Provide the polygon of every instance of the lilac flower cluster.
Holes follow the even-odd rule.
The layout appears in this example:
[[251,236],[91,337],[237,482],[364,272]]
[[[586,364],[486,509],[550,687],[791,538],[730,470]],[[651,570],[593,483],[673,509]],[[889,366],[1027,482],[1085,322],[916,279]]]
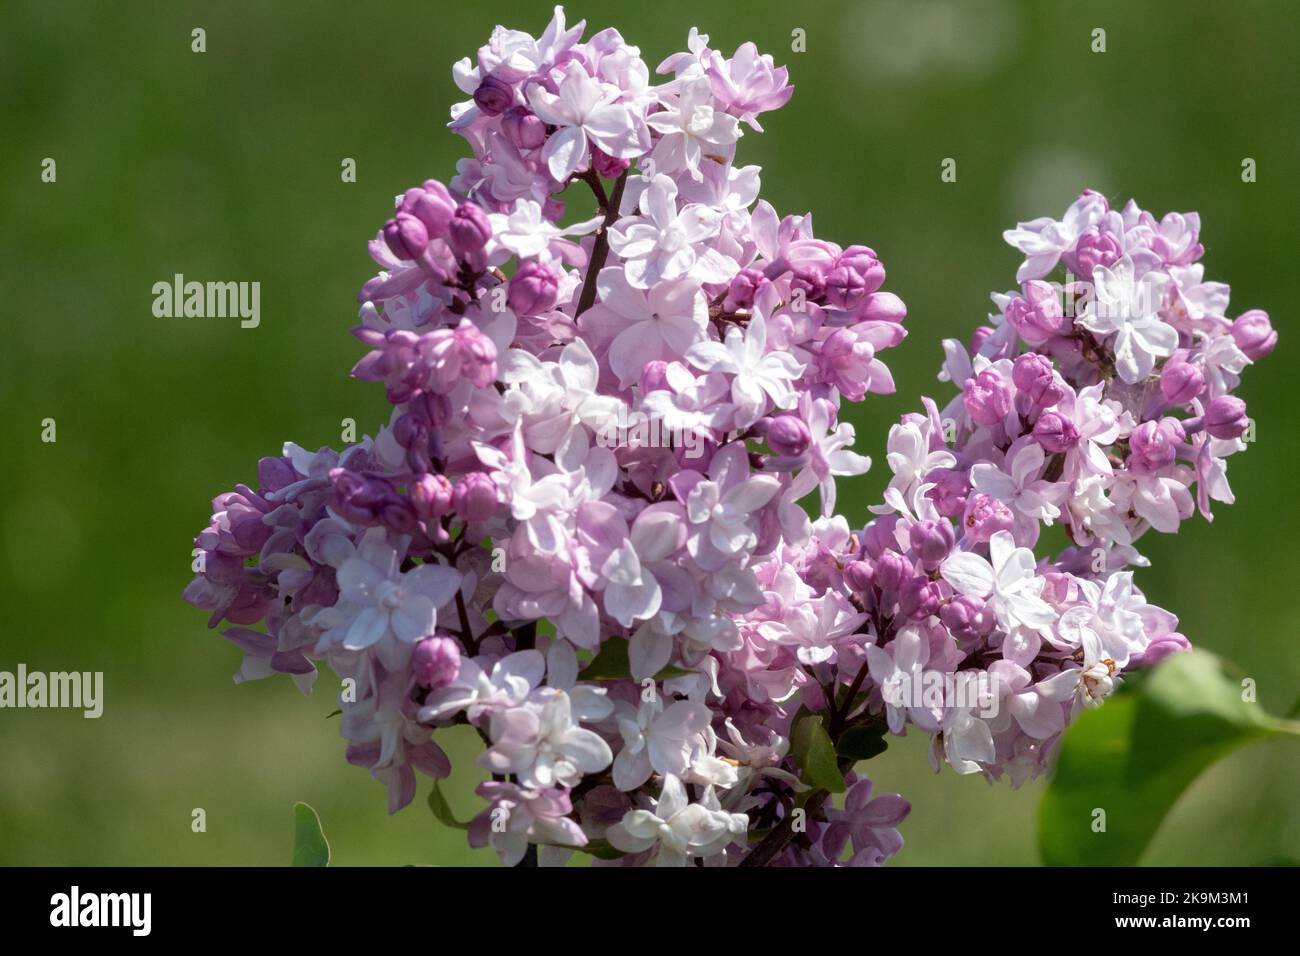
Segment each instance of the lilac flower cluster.
[[[1266,314],[1256,309],[1228,319],[1228,286],[1204,280],[1198,215],[1172,213],[1159,220],[1130,202],[1120,212],[1089,190],[1070,207],[1062,221],[1038,218],[1004,234],[1024,255],[1019,290],[991,297],[1000,310],[975,334],[970,353],[956,340],[945,341],[946,361],[939,376],[961,390],[943,410],[927,399],[925,414],[908,415],[890,431],[887,460],[893,474],[876,519],[863,531],[861,556],[844,568],[845,587],[872,620],[865,658],[894,734],[908,722],[933,735],[932,759],[961,771],[1010,776],[1014,786],[1036,775],[1071,717],[1109,695],[1124,672],[1189,647],[1172,614],[1147,602],[1129,569],[1148,564],[1133,545],[1148,529],[1171,533],[1198,508],[1211,521],[1210,500],[1232,503],[1224,459],[1244,449],[1251,433],[1244,402],[1232,394],[1246,366],[1270,353],[1277,339]],[[1043,526],[1062,525],[1071,544],[1050,560],[1033,555]]]
[[[1146,603],[1125,567],[1143,563],[1132,545],[1148,526],[1171,532],[1199,500],[1229,500],[1222,459],[1243,447],[1244,407],[1231,393],[1244,366],[1274,345],[1264,313],[1226,320],[1226,287],[1201,281],[1197,218],[1114,211],[1087,192],[1060,223],[1039,219],[1007,234],[1027,254],[1020,293],[994,297],[1002,310],[968,352],[949,341],[945,376],[962,390],[946,410],[908,416],[889,433],[890,484],[876,518],[857,534],[834,511],[837,478],[867,472],[839,405],[895,388],[878,354],[903,340],[905,310],[873,249],[816,239],[810,216],[780,216],[759,196],[759,168],[735,165],[736,142],[791,97],[786,71],[747,42],[728,58],[697,32],[651,76],[639,52],[611,28],[584,41],[559,8],[540,38],[501,27],[453,76],[469,99],[453,107],[451,126],[472,148],[449,183],[430,180],[403,193],[369,249],[381,272],[362,287],[356,378],[382,383],[393,408],[386,426],[341,452],[286,447],[259,464],[257,483],[217,497],[185,596],[246,653],[237,681],[285,672],[307,691],[321,662],[344,680],[340,721],[349,759],[387,785],[391,813],[414,799],[417,772],[438,780],[452,771],[438,740],[460,724],[479,735],[482,810],[467,826],[471,846],[491,846],[505,863],[558,862],[577,849],[613,865],[878,865],[899,851],[907,801],[874,789],[853,767],[909,722],[933,736],[935,760],[1017,782],[1036,773],[1073,712],[1107,695],[1121,672],[1187,646],[1172,615]],[[1076,543],[1051,561],[1033,557],[1041,525],[1063,524]],[[574,220],[566,206],[590,192],[595,215]],[[1074,273],[1062,284],[1045,281],[1060,260]]]
[[[260,463],[257,490],[244,486],[215,500],[212,525],[195,540],[206,561],[185,595],[247,653],[240,679],[282,672],[308,687],[320,661],[351,684],[340,705],[348,758],[387,784],[391,812],[413,800],[417,772],[441,779],[452,769],[437,740],[449,725],[470,724],[482,738],[483,811],[468,828],[471,845],[490,845],[511,865],[539,844],[547,860],[577,848],[627,864],[734,864],[747,855],[751,832],[772,829],[807,789],[788,752],[793,695],[806,680],[800,656],[855,628],[862,617],[844,594],[819,595],[848,537],[841,520],[810,521],[803,504],[817,491],[823,516],[835,505],[835,477],[867,471],[838,406],[895,387],[878,353],[903,340],[904,304],[882,288],[886,271],[871,248],[816,239],[810,216],[780,216],[759,196],[759,167],[735,164],[736,142],[792,96],[785,71],[747,42],[728,58],[692,30],[687,50],[663,61],[656,86],[638,49],[609,29],[584,42],[559,9],[540,38],[499,27],[474,58],[455,64],[454,80],[471,99],[453,107],[451,126],[473,149],[448,184],[432,180],[404,192],[369,248],[381,271],[362,288],[358,378],[382,383],[394,410],[383,429],[340,453],[292,446]],[[870,797],[871,781],[855,778],[846,807],[818,813],[784,863],[827,863],[851,845],[856,863],[880,863],[902,844],[894,828],[909,808],[898,796]],[[809,595],[759,647],[751,616],[774,619],[797,593]],[[566,206],[589,191],[596,215],[570,223]],[[796,553],[806,572],[770,570]]]

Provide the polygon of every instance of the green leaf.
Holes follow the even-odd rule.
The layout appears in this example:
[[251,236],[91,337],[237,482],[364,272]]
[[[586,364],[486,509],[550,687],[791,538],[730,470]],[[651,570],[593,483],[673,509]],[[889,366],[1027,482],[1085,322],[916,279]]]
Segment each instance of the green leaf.
[[888,746],[885,736],[887,725],[882,724],[864,725],[849,728],[841,735],[835,749],[839,755],[857,761],[868,760],[884,752]]
[[821,716],[809,713],[795,724],[791,739],[791,751],[797,765],[801,770],[804,781],[816,787],[835,793],[845,792],[846,784],[838,766],[835,747],[823,726]]
[[600,859],[607,860],[619,859],[626,854],[614,847],[605,840],[597,839],[590,839],[586,845],[580,847],[576,846],[571,847],[565,846],[564,848],[589,854]]
[[322,829],[318,813],[309,805],[301,801],[294,804],[294,843],[292,861],[293,866],[327,867],[331,858],[331,850]]
[[[1138,861],[1174,803],[1199,774],[1218,759],[1249,742],[1281,732],[1297,733],[1295,724],[1268,716],[1258,704],[1242,700],[1242,686],[1214,655],[1201,650],[1171,656],[1147,675],[1138,688],[1126,688],[1095,709],[1080,715],[1063,739],[1053,778],[1044,797],[1040,815],[1039,840],[1042,859],[1049,865],[1133,865]],[[1097,811],[1104,811],[1105,831],[1094,830],[1101,818]]]
[[470,824],[459,822],[454,815],[440,788],[438,780],[434,780],[428,799],[428,804],[435,818],[444,825],[456,829],[467,830]]
[[[611,680],[630,680],[629,642],[624,638],[610,637],[603,642],[598,653],[587,667],[581,671],[581,679],[594,681]],[[688,675],[692,672],[668,664],[656,674],[654,680],[659,681]]]

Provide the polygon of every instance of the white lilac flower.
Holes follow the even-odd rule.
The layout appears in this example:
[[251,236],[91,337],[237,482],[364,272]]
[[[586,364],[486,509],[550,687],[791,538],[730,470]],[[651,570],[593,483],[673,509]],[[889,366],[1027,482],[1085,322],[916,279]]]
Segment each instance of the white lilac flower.
[[1076,319],[1078,325],[1106,338],[1112,335],[1111,346],[1114,352],[1116,370],[1124,381],[1131,384],[1141,381],[1150,375],[1158,358],[1168,357],[1178,345],[1178,332],[1158,315],[1169,277],[1159,273],[1136,274],[1132,260],[1127,256],[1110,268],[1099,266],[1094,270],[1095,297],[1090,309]]
[[707,788],[699,802],[691,803],[680,779],[672,774],[664,778],[662,791],[653,808],[629,811],[622,820],[607,832],[608,841],[617,848],[630,853],[639,853],[658,847],[654,860],[657,866],[686,866],[691,859],[713,857],[747,831],[748,817],[741,813],[729,813],[722,810],[712,787]]
[[686,356],[691,363],[706,373],[719,372],[732,376],[731,398],[736,408],[735,427],[743,429],[758,420],[768,409],[768,402],[780,409],[793,407],[797,399],[793,384],[803,370],[802,366],[789,352],[767,351],[766,323],[761,313],[755,312],[743,332],[735,326],[728,327],[724,342],[705,341],[693,346]]

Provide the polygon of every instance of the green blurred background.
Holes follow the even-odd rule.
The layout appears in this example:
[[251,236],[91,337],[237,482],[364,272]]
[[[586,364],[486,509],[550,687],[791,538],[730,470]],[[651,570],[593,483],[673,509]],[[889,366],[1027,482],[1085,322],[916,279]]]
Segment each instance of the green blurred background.
[[[340,864],[494,863],[433,821],[422,799],[390,820],[381,786],[343,761],[329,680],[305,699],[285,680],[231,686],[240,655],[178,597],[190,574],[190,539],[207,521],[211,496],[253,476],[256,459],[291,439],[311,448],[339,444],[341,418],[370,431],[386,416],[382,389],[346,378],[360,348],[349,335],[357,287],[373,273],[364,248],[400,190],[429,176],[447,179],[465,150],[442,126],[455,91],[449,67],[483,43],[496,21],[539,33],[550,14],[543,3],[65,2],[7,2],[0,9],[0,281],[7,307],[0,373],[5,468],[0,473],[0,669],[105,671],[105,715],[95,722],[72,712],[0,711],[0,864],[278,864],[289,860],[293,800],[318,808]],[[697,25],[725,52],[750,38],[789,66],[796,96],[741,143],[740,161],[764,166],[764,194],[782,214],[814,210],[819,236],[874,246],[909,309],[910,338],[888,357],[900,390],[852,409],[860,449],[880,462],[865,478],[842,483],[841,505],[858,525],[883,486],[886,428],[925,394],[948,395],[935,380],[942,336],[966,337],[988,312],[988,292],[1010,288],[1019,257],[999,236],[1019,219],[1059,214],[1085,185],[1156,212],[1200,210],[1209,276],[1233,285],[1235,312],[1256,306],[1270,311],[1283,346],[1247,375],[1242,393],[1258,423],[1258,441],[1230,469],[1239,505],[1141,543],[1155,566],[1138,577],[1151,600],[1180,614],[1186,634],[1254,675],[1265,707],[1284,713],[1300,690],[1297,635],[1295,466],[1293,297],[1300,124],[1295,105],[1299,16],[1287,3],[784,2],[657,2],[569,7],[570,19],[617,26],[653,67]],[[1143,860],[1150,863],[1247,863],[1300,854],[1298,745],[1268,742],[1234,755],[1193,785]],[[1040,782],[1018,791],[928,769],[925,742],[914,734],[869,766],[879,785],[914,802],[898,864],[1033,864]],[[180,271],[190,279],[262,282],[262,326],[241,330],[236,320],[155,319],[150,287]],[[474,803],[470,740],[453,738],[452,806],[465,819]],[[57,159],[57,184],[39,181],[44,157]],[[1241,183],[1242,158],[1257,160],[1258,183]],[[940,183],[940,162],[957,159],[957,183]],[[57,444],[40,442],[43,418],[57,419]],[[207,53],[190,52],[192,28],[207,30]],[[342,158],[357,160],[357,183],[340,182]],[[1106,29],[1107,53],[1090,52],[1093,28]],[[806,30],[807,53],[789,52],[794,28]],[[195,807],[207,811],[207,833],[190,832]]]

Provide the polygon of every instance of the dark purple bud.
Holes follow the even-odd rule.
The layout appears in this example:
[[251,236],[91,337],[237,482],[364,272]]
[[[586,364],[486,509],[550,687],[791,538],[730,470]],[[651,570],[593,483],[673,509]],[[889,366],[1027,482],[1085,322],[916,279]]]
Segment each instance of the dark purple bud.
[[495,484],[488,474],[481,472],[470,472],[456,485],[453,498],[454,509],[459,516],[469,522],[485,520],[495,514],[499,505],[498,493]]
[[426,688],[435,689],[446,686],[456,679],[459,673],[461,657],[458,645],[452,638],[444,636],[432,636],[419,641],[412,651],[411,670],[417,684]]
[[1076,445],[1079,439],[1078,429],[1070,419],[1057,411],[1046,411],[1034,423],[1033,437],[1047,452],[1056,453],[1068,451]]
[[1239,349],[1251,360],[1257,360],[1269,354],[1275,346],[1277,339],[1277,333],[1272,327],[1267,313],[1262,310],[1250,310],[1239,316],[1232,324],[1231,333]]
[[481,83],[473,95],[474,101],[482,113],[491,116],[499,115],[509,108],[514,102],[514,90],[511,85],[493,76],[487,76]]
[[459,259],[469,260],[479,256],[491,235],[491,227],[486,214],[482,208],[474,203],[467,202],[459,205],[448,225],[448,244]]
[[537,315],[555,308],[558,296],[559,278],[551,268],[539,262],[529,261],[520,266],[510,280],[508,294],[508,303],[513,311],[521,315]]
[[418,518],[411,502],[407,499],[393,492],[380,499],[376,517],[381,524],[396,534],[408,534],[415,530],[418,525]]
[[299,477],[287,459],[267,456],[259,460],[257,471],[260,492],[264,493],[279,490],[297,481]]
[[383,230],[384,239],[394,256],[402,260],[417,260],[422,256],[428,245],[429,237],[425,225],[416,217],[407,213],[398,213],[394,218],[385,223]]
[[340,467],[332,469],[329,474],[331,485],[331,505],[337,513],[347,521],[365,525],[374,524],[392,488],[386,483]]
[[777,456],[801,456],[808,448],[811,441],[811,436],[808,427],[798,416],[791,414],[781,414],[774,417],[767,425],[766,437],[769,446]]
[[416,416],[408,412],[399,416],[393,427],[393,437],[401,447],[410,448],[428,435],[428,425]]
[[1205,430],[1214,438],[1228,440],[1239,438],[1245,431],[1250,423],[1246,413],[1246,402],[1234,396],[1224,395],[1212,400],[1207,407],[1203,419]]
[[502,128],[512,144],[520,150],[535,149],[540,147],[545,143],[547,136],[545,123],[525,107],[515,106],[507,110],[502,118]]

